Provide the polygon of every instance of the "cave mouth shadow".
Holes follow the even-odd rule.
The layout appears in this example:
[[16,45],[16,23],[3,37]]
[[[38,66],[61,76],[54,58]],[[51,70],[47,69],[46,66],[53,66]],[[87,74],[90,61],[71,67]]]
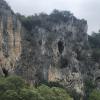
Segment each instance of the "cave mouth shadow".
[[8,75],[8,70],[4,68],[2,68],[3,73],[6,78]]
[[58,44],[58,49],[60,53],[61,55],[64,49],[64,43],[61,41],[59,41]]

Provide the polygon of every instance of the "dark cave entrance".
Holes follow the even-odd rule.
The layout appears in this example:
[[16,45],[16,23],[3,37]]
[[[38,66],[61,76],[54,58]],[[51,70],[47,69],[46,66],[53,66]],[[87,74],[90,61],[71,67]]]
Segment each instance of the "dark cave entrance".
[[94,80],[97,82],[100,82],[100,77],[98,77]]
[[67,58],[60,57],[62,58],[60,60],[61,66],[59,67],[64,68],[68,67],[69,62]]
[[5,76],[6,78],[8,75],[8,70],[7,70],[4,68],[2,68],[3,73]]
[[64,49],[64,45],[62,41],[59,41],[58,44],[58,49],[60,53],[61,55]]

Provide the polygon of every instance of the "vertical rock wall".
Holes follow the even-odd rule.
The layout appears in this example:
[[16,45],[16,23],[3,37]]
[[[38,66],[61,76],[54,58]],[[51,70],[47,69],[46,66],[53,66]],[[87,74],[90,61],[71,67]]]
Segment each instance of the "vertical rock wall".
[[[26,79],[29,83],[36,84],[41,81],[56,82],[70,89],[74,89],[79,93],[83,94],[84,86],[84,77],[87,76],[88,72],[90,71],[91,65],[89,65],[89,51],[87,29],[87,23],[85,20],[81,20],[77,19],[73,16],[68,15],[68,21],[64,22],[65,21],[56,21],[60,23],[58,23],[44,19],[46,25],[42,26],[37,26],[33,28],[31,32],[26,29],[23,28],[20,22],[16,17],[16,16],[7,4],[2,0],[0,0],[0,72],[1,74],[7,76],[4,74],[11,73],[16,73],[16,74],[21,76]],[[7,73],[4,72],[6,71]]]
[[9,72],[9,74],[14,72],[14,67],[17,59],[18,60],[20,58],[21,50],[21,23],[19,22],[14,14],[10,8],[5,1],[1,0],[0,1],[0,64],[1,74],[2,72],[4,76],[5,72],[4,74],[5,70],[8,74]]

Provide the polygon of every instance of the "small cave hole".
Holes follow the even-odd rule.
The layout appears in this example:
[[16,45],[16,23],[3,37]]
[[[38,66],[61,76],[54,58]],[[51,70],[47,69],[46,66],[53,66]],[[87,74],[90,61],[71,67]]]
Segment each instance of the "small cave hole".
[[68,60],[64,58],[61,58],[61,68],[66,68],[68,65]]
[[4,68],[2,68],[3,73],[5,76],[6,78],[8,75],[8,70],[7,70]]
[[7,59],[9,56],[8,52],[7,54],[4,55]]
[[100,82],[100,77],[97,77],[95,81]]
[[62,41],[59,41],[58,44],[58,49],[60,53],[61,55],[64,49],[64,45]]
[[42,40],[39,40],[38,44],[39,42],[39,45],[42,45]]

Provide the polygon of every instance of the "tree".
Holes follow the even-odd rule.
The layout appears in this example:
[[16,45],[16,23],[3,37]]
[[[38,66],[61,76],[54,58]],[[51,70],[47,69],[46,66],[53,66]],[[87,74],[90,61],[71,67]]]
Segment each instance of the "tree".
[[67,90],[65,90],[61,88],[54,87],[50,89],[52,90],[54,95],[56,98],[56,100],[73,100],[70,96],[66,91]]
[[38,87],[38,91],[40,94],[40,95],[44,97],[44,100],[56,100],[53,98],[55,98],[53,94],[53,93],[49,87],[45,85],[40,85],[42,86]]
[[42,96],[40,96],[40,95],[36,90],[26,89],[22,89],[20,93],[20,96],[21,100],[44,100]]
[[90,46],[92,49],[92,55],[93,59],[95,62],[99,62],[100,60],[100,30],[96,33],[97,32],[93,32],[91,36],[88,36],[88,41],[89,39]]
[[9,76],[11,77],[7,77],[6,80],[7,83],[5,84],[8,84],[10,87],[10,89],[18,91],[23,88],[24,88],[26,84],[25,84],[24,80],[20,77],[16,76]]
[[88,99],[91,92],[92,91],[96,88],[96,86],[92,80],[88,79],[89,80],[85,80],[85,89],[84,87],[85,91],[85,99]]
[[100,90],[93,90],[90,95],[89,98],[89,100],[100,100]]
[[19,77],[17,76],[12,76],[8,77],[4,77],[0,78],[0,100],[72,100],[72,99],[66,91],[67,90],[61,89],[63,88],[53,87],[49,87],[45,85],[41,85],[36,88],[34,87],[26,86],[25,81]]
[[44,97],[44,100],[73,100],[66,91],[67,90],[61,89],[63,88],[53,87],[51,88],[45,85],[41,85],[38,89],[38,91],[40,94],[40,95]]
[[20,100],[18,95],[16,91],[12,90],[7,90],[0,98],[0,100]]

